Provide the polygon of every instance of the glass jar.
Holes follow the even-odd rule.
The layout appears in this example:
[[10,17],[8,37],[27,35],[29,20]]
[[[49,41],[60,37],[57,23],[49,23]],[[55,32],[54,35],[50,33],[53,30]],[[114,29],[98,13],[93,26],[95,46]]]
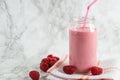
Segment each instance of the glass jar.
[[97,31],[95,27],[93,21],[94,23],[94,18],[88,18],[86,22],[86,24],[83,28],[83,19],[85,18],[79,18],[81,19],[76,19],[75,22],[74,26],[72,26],[69,30],[69,61],[70,65],[73,65],[77,67],[79,73],[80,72],[86,72],[88,71],[90,67],[95,66],[97,62],[97,53],[96,55],[97,47]]

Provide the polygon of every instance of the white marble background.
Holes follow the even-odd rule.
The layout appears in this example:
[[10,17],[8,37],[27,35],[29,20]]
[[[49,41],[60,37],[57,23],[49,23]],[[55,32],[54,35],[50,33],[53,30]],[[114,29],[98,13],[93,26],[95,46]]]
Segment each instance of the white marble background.
[[[68,28],[70,27],[72,19],[79,16],[84,15],[86,6],[92,0],[0,0],[0,80],[30,80],[28,77],[28,71],[32,69],[36,69],[39,70],[39,63],[42,57],[46,56],[46,54],[51,53],[52,53],[56,55],[62,56],[67,53],[68,53]],[[98,0],[98,1],[91,10],[90,15],[91,15],[95,16],[96,20],[95,24],[98,29],[99,33],[98,44],[98,54],[99,58],[106,58],[111,56],[116,58],[120,56],[120,8],[120,0]]]

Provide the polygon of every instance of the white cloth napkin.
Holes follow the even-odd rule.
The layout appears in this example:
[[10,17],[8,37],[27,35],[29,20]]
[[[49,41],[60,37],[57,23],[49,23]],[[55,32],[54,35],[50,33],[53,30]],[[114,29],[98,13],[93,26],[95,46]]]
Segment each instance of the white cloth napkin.
[[100,80],[100,79],[104,80],[102,79],[107,80],[120,80],[120,63],[119,65],[120,61],[117,59],[112,59],[100,60],[100,62],[99,66],[103,68],[104,69],[104,73],[100,75],[89,75],[91,74],[87,75],[81,74],[79,73],[78,75],[78,73],[70,75],[69,74],[65,74],[62,69],[64,65],[69,64],[68,62],[69,62],[68,56],[67,55],[62,59],[60,60],[53,66],[47,71],[50,75],[47,76],[47,80],[83,80],[81,79],[88,80]]

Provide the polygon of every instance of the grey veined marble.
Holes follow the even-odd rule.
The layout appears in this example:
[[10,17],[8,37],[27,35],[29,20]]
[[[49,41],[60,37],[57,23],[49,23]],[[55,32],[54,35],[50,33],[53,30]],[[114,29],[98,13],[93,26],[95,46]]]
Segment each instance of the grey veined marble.
[[[87,4],[92,0],[0,0],[0,80],[30,80],[30,78],[28,78],[28,71],[34,69],[39,71],[39,63],[41,59],[49,53],[53,53],[53,54],[61,57],[62,56],[67,53],[68,53],[69,46],[68,48],[69,42],[68,30],[71,25],[73,19],[85,15],[85,11]],[[120,49],[120,13],[119,6],[120,0],[98,0],[98,1],[91,10],[89,15],[91,15],[95,17],[95,24],[98,30],[98,57],[103,59],[111,56],[114,57],[118,57],[120,54],[119,55]]]

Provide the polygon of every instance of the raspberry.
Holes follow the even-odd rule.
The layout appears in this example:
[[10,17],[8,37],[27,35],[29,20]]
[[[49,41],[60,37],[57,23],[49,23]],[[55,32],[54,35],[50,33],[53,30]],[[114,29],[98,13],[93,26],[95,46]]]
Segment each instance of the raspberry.
[[77,68],[75,66],[71,65],[67,65],[63,67],[63,71],[67,74],[72,74],[76,72]]
[[50,54],[46,57],[48,58],[48,57],[52,58],[53,56],[54,55]]
[[47,58],[43,58],[41,62],[42,64],[42,62],[45,63],[49,63],[49,59]]
[[59,58],[55,56],[54,56],[51,54],[50,54],[46,57],[49,58],[55,58],[53,59],[59,60]]
[[54,56],[55,60],[56,58],[58,62],[59,58],[59,57]]
[[52,57],[48,57],[49,61],[57,61],[57,59],[53,57],[51,58]]
[[49,63],[50,67],[54,65],[56,62],[57,61],[50,61]]
[[49,69],[49,65],[46,63],[42,63],[44,62],[40,63],[40,69],[45,72]]
[[30,71],[29,73],[29,77],[30,76],[32,80],[39,80],[40,75],[38,71],[32,70],[34,71]]
[[93,76],[94,75],[99,75],[103,73],[103,69],[99,67],[93,66],[94,67],[90,68],[90,70]]

